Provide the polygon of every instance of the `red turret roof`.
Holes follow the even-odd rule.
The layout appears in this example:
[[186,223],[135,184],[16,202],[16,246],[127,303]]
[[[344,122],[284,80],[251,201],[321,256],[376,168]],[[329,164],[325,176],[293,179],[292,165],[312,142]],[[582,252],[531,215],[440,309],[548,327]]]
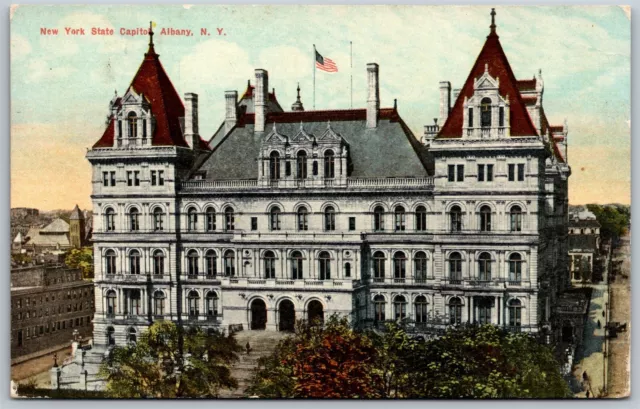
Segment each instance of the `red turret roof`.
[[[183,136],[180,119],[185,116],[184,106],[177,92],[165,71],[154,49],[153,43],[151,43],[143,61],[133,79],[128,89],[133,89],[138,95],[143,94],[150,105],[152,114],[155,119],[155,128],[152,138],[152,145],[159,146],[174,146],[189,147]],[[100,140],[93,147],[113,147],[114,128],[112,117],[107,129]],[[201,139],[200,149],[209,149],[207,143]]]
[[492,29],[451,111],[438,136],[440,138],[458,138],[462,136],[464,99],[473,97],[474,91],[474,81],[484,74],[486,64],[489,74],[494,78],[499,78],[499,93],[504,98],[508,96],[510,105],[510,129],[511,136],[530,136],[537,135],[537,131],[531,120],[521,96],[519,90],[523,88],[530,88],[533,84],[517,81],[513,73],[495,30]]

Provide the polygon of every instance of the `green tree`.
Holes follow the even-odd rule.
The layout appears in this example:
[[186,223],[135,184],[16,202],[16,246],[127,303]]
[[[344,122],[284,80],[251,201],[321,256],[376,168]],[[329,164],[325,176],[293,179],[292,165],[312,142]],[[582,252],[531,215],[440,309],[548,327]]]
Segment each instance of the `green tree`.
[[233,335],[226,336],[219,332],[206,334],[199,328],[183,328],[170,321],[157,321],[150,326],[148,330],[141,335],[137,343],[112,349],[107,360],[101,366],[100,373],[107,381],[106,393],[112,398],[165,398],[198,397],[206,398],[217,397],[221,389],[237,389],[237,381],[231,376],[230,367],[233,362],[238,359],[238,353],[242,350]]
[[[383,381],[374,365],[377,358],[377,352],[372,340],[366,335],[353,330],[346,318],[339,318],[335,315],[330,317],[324,325],[298,326],[295,336],[279,343],[273,355],[261,361],[261,365],[253,380],[248,392],[261,397],[324,398],[376,398],[383,397]],[[282,386],[273,384],[282,381]]]
[[412,398],[559,398],[572,396],[560,372],[560,366],[549,347],[542,345],[534,338],[524,333],[511,333],[490,325],[479,326],[470,325],[448,329],[444,336],[418,345],[408,357],[411,363],[409,384],[412,390],[405,391],[405,397]]
[[625,234],[628,228],[630,221],[630,209],[628,206],[618,205],[601,205],[592,204],[587,205],[587,209],[593,213],[601,226],[601,235],[606,238],[615,239]]
[[85,279],[89,279],[94,277],[93,258],[93,249],[90,247],[84,247],[80,249],[72,249],[68,251],[65,257],[65,263],[68,267],[73,268],[80,268]]

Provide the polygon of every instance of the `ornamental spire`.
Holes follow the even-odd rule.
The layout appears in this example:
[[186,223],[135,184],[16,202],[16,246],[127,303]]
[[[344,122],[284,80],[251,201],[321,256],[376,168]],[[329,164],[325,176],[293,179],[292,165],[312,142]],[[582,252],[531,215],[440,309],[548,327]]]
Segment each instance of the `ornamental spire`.
[[490,30],[491,28],[490,34],[496,34],[496,30],[495,17],[496,15],[495,8],[492,8],[491,11],[491,23]]
[[153,21],[150,21],[149,32],[148,31],[149,37],[149,45],[148,52],[144,55],[153,57],[157,56],[157,55],[154,48],[153,37],[154,34],[152,29],[153,25]]

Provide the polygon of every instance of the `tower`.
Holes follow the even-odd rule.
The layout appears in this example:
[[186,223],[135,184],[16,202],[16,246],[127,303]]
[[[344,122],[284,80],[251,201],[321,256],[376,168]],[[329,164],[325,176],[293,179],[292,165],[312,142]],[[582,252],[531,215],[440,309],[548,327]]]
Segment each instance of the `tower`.
[[70,215],[70,223],[69,236],[70,243],[72,247],[78,249],[84,246],[85,229],[85,221],[83,213],[76,204]]

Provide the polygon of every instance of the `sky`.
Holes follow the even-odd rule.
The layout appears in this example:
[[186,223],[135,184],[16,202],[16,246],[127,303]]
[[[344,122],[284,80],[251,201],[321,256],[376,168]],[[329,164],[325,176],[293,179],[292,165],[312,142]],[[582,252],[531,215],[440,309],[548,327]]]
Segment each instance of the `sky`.
[[[199,94],[200,134],[208,141],[224,118],[224,90],[244,91],[256,68],[268,69],[270,88],[274,87],[279,103],[287,110],[294,101],[298,82],[305,109],[313,109],[313,46],[338,64],[339,73],[316,72],[316,109],[345,109],[366,107],[366,63],[379,63],[381,107],[391,107],[396,98],[400,114],[418,137],[439,113],[439,81],[448,80],[454,89],[462,86],[488,34],[490,22],[489,6],[154,6],[18,6],[11,11],[11,206],[50,209],[91,208],[91,170],[84,154],[103,135],[109,102],[115,93],[124,94],[147,51],[148,36],[120,36],[120,29],[147,28],[150,20],[156,22],[154,41],[156,51],[180,96],[190,91]],[[561,124],[567,119],[569,130],[569,204],[602,203],[630,203],[630,21],[627,12],[616,6],[553,7],[497,7],[497,33],[517,79],[530,79],[541,69],[545,87],[543,100],[546,114],[552,124]],[[190,29],[194,36],[160,36],[161,28]],[[115,29],[114,36],[91,36],[91,27]],[[65,28],[85,28],[85,36],[66,35]],[[41,35],[41,28],[59,29],[58,36]],[[210,35],[200,36],[200,29],[206,28]]]

